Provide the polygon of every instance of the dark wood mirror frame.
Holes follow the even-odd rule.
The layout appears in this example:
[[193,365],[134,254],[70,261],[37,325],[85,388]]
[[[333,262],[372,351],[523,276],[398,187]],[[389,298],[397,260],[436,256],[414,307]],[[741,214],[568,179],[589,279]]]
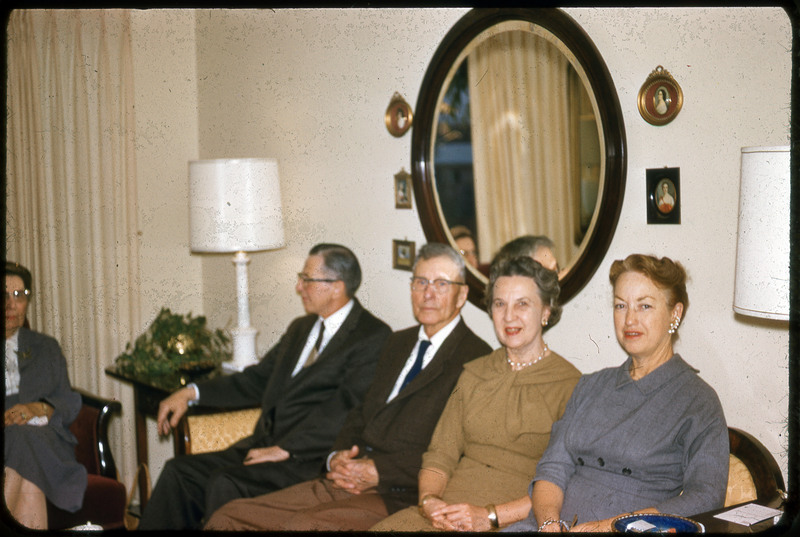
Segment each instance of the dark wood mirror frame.
[[[626,178],[626,139],[622,113],[614,83],[602,57],[589,37],[573,19],[559,9],[549,8],[474,9],[461,18],[447,34],[433,56],[422,82],[417,102],[411,143],[412,177],[419,216],[427,241],[448,243],[449,239],[437,209],[432,157],[432,130],[436,124],[438,99],[449,70],[463,49],[480,33],[496,24],[512,20],[526,21],[544,28],[553,34],[567,46],[585,71],[597,102],[605,147],[605,169],[602,196],[598,208],[597,221],[589,239],[570,269],[561,279],[560,303],[565,303],[577,294],[588,282],[602,261],[613,237],[622,207]],[[482,309],[485,284],[470,270],[467,275],[470,302]]]

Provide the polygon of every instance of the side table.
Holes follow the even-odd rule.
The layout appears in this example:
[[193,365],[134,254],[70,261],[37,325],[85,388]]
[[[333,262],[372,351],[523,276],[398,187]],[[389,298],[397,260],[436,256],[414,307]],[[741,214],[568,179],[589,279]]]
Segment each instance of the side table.
[[[148,464],[149,458],[147,441],[146,416],[157,418],[159,403],[174,391],[186,385],[188,381],[179,374],[152,377],[122,372],[115,366],[109,366],[105,371],[107,375],[118,380],[132,384],[134,392],[135,425],[137,466],[143,463]],[[140,475],[138,484],[139,492],[140,508],[144,509],[148,499],[146,491],[147,484],[145,475]],[[174,429],[175,441],[175,455],[179,455],[182,443],[177,441],[178,432]],[[222,373],[218,369],[206,375],[198,378],[208,378]]]

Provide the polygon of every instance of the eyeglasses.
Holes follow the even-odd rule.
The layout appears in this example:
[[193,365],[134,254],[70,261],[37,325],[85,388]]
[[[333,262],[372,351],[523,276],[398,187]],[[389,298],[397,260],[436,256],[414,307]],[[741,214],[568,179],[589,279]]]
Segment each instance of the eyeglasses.
[[304,273],[298,273],[297,276],[298,280],[300,280],[304,286],[314,282],[327,283],[331,283],[336,282],[341,280],[339,279],[313,278],[310,277]]
[[28,298],[31,293],[30,289],[25,289],[21,290],[5,291],[5,301],[12,300],[16,301],[21,302],[28,299]]
[[456,285],[461,286],[466,285],[465,283],[452,281],[444,279],[429,280],[425,278],[417,277],[411,277],[411,289],[415,292],[424,292],[430,285],[437,294],[445,294],[449,289],[451,285]]

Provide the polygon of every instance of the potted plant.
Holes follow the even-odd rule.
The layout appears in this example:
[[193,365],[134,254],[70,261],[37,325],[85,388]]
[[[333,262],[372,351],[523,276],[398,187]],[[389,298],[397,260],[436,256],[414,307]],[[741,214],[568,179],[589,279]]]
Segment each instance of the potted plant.
[[144,376],[162,376],[179,372],[201,374],[211,371],[224,361],[231,360],[231,339],[222,329],[212,330],[206,327],[206,317],[200,316],[174,314],[167,307],[162,309],[147,331],[137,338],[133,344],[127,343],[125,351],[114,360],[120,372]]

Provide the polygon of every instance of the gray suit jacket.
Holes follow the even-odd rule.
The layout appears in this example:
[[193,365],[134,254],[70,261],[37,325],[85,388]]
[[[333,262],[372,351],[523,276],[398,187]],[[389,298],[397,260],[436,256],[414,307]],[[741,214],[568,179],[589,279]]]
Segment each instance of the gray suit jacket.
[[74,446],[77,442],[69,427],[79,413],[82,404],[80,395],[72,390],[69,381],[66,363],[59,344],[53,337],[20,327],[18,343],[19,369],[20,373],[19,403],[27,403],[44,401],[54,408],[54,412],[48,423],[64,441]]
[[462,371],[463,363],[491,352],[491,347],[468,328],[462,319],[443,343],[432,360],[419,375],[390,402],[386,401],[417,340],[419,325],[392,334],[384,346],[374,380],[362,404],[351,412],[334,445],[334,450],[345,450],[357,444],[361,455],[374,459],[379,475],[378,492],[382,495],[390,513],[415,503],[417,492],[417,478],[422,458],[441,413]]
[[253,435],[241,441],[238,445],[247,448],[277,445],[291,454],[292,458],[299,461],[324,460],[349,411],[362,400],[373,378],[380,349],[391,332],[390,327],[366,310],[356,301],[353,308],[338,331],[322,351],[314,364],[300,371],[295,377],[291,375],[318,315],[309,315],[295,319],[277,344],[270,349],[260,362],[238,373],[198,383],[201,404],[222,407],[262,406],[262,413]]

